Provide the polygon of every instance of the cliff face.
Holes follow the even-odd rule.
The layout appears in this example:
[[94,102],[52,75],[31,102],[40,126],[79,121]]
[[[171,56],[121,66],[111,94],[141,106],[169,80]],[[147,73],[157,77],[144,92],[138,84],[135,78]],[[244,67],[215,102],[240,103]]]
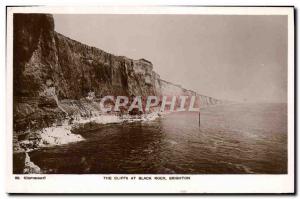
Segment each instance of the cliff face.
[[79,99],[87,95],[91,91],[95,92],[96,96],[109,95],[143,95],[156,94],[156,90],[154,86],[157,79],[156,74],[152,71],[153,67],[151,62],[143,59],[139,60],[134,60],[123,57],[115,56],[93,47],[88,46],[68,38],[54,31],[54,26],[53,19],[50,15],[28,14],[16,14],[14,17],[14,59],[14,76],[15,96],[39,96],[39,94],[49,87],[55,87],[55,92],[59,99]]
[[152,63],[144,59],[134,60],[120,56],[115,56],[96,48],[85,45],[64,36],[54,31],[54,21],[52,15],[42,14],[14,14],[14,50],[13,54],[14,66],[14,76],[13,80],[14,92],[14,123],[16,131],[34,126],[37,128],[49,125],[54,122],[66,116],[67,112],[62,109],[64,100],[73,100],[77,101],[88,96],[92,92],[98,98],[107,95],[127,95],[125,96],[138,95],[144,96],[153,95],[197,95],[201,97],[201,104],[214,104],[220,101],[208,97],[202,96],[173,84],[160,79],[159,75],[154,72]]

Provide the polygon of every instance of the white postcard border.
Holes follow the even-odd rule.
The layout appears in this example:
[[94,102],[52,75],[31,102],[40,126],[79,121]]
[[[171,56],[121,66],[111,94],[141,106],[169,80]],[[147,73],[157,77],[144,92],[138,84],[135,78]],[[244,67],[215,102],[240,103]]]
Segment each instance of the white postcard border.
[[[7,158],[6,187],[7,192],[12,193],[290,193],[294,192],[294,11],[293,7],[191,7],[181,7],[161,6],[139,7],[128,6],[120,7],[113,6],[103,7],[60,7],[39,6],[35,7],[7,7],[7,48],[6,73],[7,77],[6,86],[6,137],[7,143],[6,154]],[[13,13],[61,13],[66,14],[71,13],[83,14],[87,13],[102,14],[188,14],[223,15],[288,15],[288,174],[268,175],[261,175],[257,174],[231,175],[224,174],[220,175],[113,175],[91,174],[83,175],[66,175],[62,174],[58,175],[51,174],[13,175],[12,168],[12,132],[12,105],[13,101],[12,97],[12,73],[13,69],[12,58],[13,55],[12,50],[13,44],[12,31],[12,17]],[[134,176],[138,177],[153,176],[189,176],[192,180],[169,180],[165,181],[151,180],[105,180],[104,176],[120,177],[125,176],[129,178]],[[23,176],[46,177],[45,180],[24,180]],[[15,179],[16,175],[20,177],[20,181]]]

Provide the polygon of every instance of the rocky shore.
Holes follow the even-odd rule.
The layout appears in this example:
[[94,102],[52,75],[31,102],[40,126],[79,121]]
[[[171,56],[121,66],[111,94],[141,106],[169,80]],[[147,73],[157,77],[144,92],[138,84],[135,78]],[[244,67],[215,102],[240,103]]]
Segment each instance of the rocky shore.
[[135,122],[140,121],[140,122],[153,120],[159,117],[161,115],[157,112],[152,112],[152,113],[140,115],[120,115],[122,116],[108,114],[87,118],[79,118],[70,123],[70,119],[64,121],[62,125],[53,124],[53,126],[40,129],[41,130],[30,131],[30,130],[22,133],[14,137],[14,153],[27,152],[43,147],[49,147],[57,145],[61,145],[85,140],[81,134],[89,131],[97,129],[107,124],[129,122]]
[[14,142],[13,146],[14,150],[14,154],[24,154],[25,158],[24,163],[23,173],[25,174],[36,173],[44,173],[35,163],[30,160],[29,152],[45,147],[52,147],[58,145],[62,145],[77,142],[84,141],[84,134],[90,131],[98,129],[108,124],[128,122],[142,122],[154,120],[161,115],[157,112],[136,116],[128,115],[116,116],[118,115],[100,115],[95,117],[80,119],[78,119],[70,123],[70,120],[65,120],[62,125],[58,126],[54,124],[53,126],[34,131],[28,131],[18,135],[19,136],[14,136]]

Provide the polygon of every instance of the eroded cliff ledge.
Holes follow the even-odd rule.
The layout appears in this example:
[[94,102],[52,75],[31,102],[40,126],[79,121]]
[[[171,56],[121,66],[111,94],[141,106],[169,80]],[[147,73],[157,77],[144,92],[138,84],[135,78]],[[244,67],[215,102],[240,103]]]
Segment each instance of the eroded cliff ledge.
[[206,105],[220,103],[220,101],[207,96],[203,96],[161,79],[159,75],[153,71],[153,66],[151,62],[144,59],[134,60],[126,57],[113,55],[97,48],[88,46],[55,32],[54,27],[54,20],[51,14],[14,14],[14,37],[13,55],[14,65],[13,84],[14,88],[13,92],[14,98],[14,131],[24,131],[29,128],[40,128],[51,125],[63,119],[69,114],[81,113],[93,111],[97,111],[96,103],[86,101],[82,100],[92,92],[96,98],[100,98],[106,95],[146,96],[153,95],[198,95],[201,99],[200,101],[202,105]]

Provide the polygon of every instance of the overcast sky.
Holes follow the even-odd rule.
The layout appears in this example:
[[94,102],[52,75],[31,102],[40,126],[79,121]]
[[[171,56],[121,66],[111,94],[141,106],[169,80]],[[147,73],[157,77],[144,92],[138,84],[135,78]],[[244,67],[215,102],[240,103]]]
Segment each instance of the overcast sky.
[[123,55],[135,59],[145,58],[153,63],[155,71],[160,74],[161,78],[181,85],[186,88],[194,90],[202,94],[222,99],[241,101],[261,101],[286,102],[287,94],[287,16],[248,16],[170,15],[54,15],[56,31],[78,41],[101,49],[116,55]]

